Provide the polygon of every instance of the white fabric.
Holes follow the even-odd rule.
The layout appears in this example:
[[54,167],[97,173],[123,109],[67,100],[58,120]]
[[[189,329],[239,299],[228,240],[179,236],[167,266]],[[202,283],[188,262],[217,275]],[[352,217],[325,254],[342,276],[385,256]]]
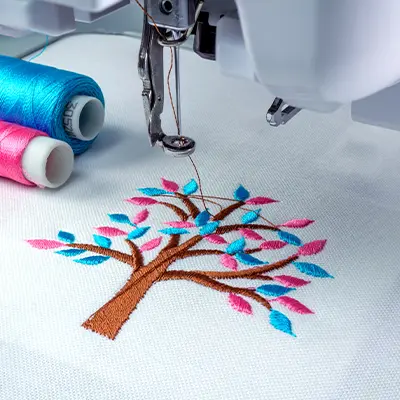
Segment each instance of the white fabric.
[[[265,195],[282,201],[267,207],[268,218],[278,223],[293,218],[313,218],[317,222],[299,233],[303,240],[328,239],[326,250],[311,260],[327,269],[336,279],[314,279],[312,284],[298,290],[295,297],[315,311],[315,315],[298,315],[285,311],[292,321],[296,339],[269,326],[267,312],[255,303],[253,317],[238,313],[230,308],[225,295],[188,282],[161,283],[151,289],[113,342],[81,327],[81,323],[108,300],[123,284],[129,273],[129,268],[113,260],[98,266],[80,265],[51,251],[34,250],[23,240],[40,238],[53,239],[59,230],[71,231],[82,241],[90,242],[94,227],[108,225],[108,213],[126,212],[132,215],[138,209],[122,200],[139,194],[135,188],[158,185],[162,175],[183,184],[195,176],[188,160],[170,158],[157,149],[149,149],[141,101],[141,84],[136,68],[139,41],[133,38],[99,35],[69,37],[52,45],[35,61],[93,76],[103,89],[107,104],[106,126],[92,149],[77,159],[74,175],[66,186],[56,191],[27,188],[5,180],[1,181],[0,252],[0,399],[147,399],[327,400],[396,399],[400,390],[399,237],[400,233],[400,133],[351,123],[346,109],[329,116],[302,112],[284,128],[272,129],[265,122],[265,112],[273,98],[256,84],[220,77],[215,63],[204,61],[186,50],[182,55],[183,131],[197,140],[198,146],[195,156],[206,193],[229,197],[240,182],[255,195]],[[174,219],[170,212],[156,208],[150,218],[161,228],[161,222]],[[166,133],[177,132],[167,105],[162,119]],[[204,260],[188,260],[182,264],[186,270],[206,266]]]

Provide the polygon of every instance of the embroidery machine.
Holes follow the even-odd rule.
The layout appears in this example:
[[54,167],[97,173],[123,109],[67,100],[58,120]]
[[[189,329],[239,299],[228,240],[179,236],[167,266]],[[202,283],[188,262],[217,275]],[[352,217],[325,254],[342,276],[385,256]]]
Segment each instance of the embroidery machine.
[[[193,50],[201,57],[216,62],[222,74],[257,82],[267,88],[276,97],[266,114],[267,123],[275,127],[285,124],[302,109],[320,112],[332,112],[344,104],[352,103],[352,118],[360,122],[400,130],[400,118],[395,106],[399,97],[400,61],[398,46],[400,6],[399,0],[302,0],[142,0],[146,11],[139,57],[139,74],[143,82],[143,100],[151,146],[160,145],[169,155],[186,156],[195,150],[195,140],[185,136],[171,136],[164,134],[161,122],[165,92],[163,70],[163,47],[173,47],[175,58],[177,117],[180,126],[179,62],[179,47],[193,35]],[[90,23],[136,1],[131,0],[0,0],[0,35],[19,36],[35,32],[57,37],[75,31],[75,21]],[[137,6],[137,13],[144,12]]]

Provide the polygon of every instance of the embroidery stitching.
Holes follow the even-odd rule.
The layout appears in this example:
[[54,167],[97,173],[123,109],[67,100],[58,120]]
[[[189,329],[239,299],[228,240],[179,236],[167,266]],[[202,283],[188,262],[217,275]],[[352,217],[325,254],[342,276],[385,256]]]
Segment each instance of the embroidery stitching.
[[[111,226],[95,227],[94,244],[77,243],[73,233],[60,231],[56,240],[40,239],[27,241],[32,247],[43,250],[56,250],[56,254],[71,258],[77,263],[96,266],[112,258],[132,267],[131,275],[125,284],[111,299],[95,312],[82,324],[84,328],[114,340],[118,333],[149,289],[157,283],[175,280],[185,280],[227,294],[228,302],[234,310],[249,315],[253,314],[252,300],[269,311],[269,323],[278,330],[295,337],[290,319],[276,308],[275,304],[298,314],[313,314],[313,311],[292,297],[286,295],[312,282],[290,275],[272,275],[285,268],[316,278],[333,278],[326,270],[316,264],[304,262],[299,258],[314,256],[323,251],[327,240],[317,240],[305,243],[297,236],[283,229],[304,229],[315,222],[309,219],[293,219],[276,226],[263,217],[261,208],[252,209],[248,206],[263,206],[278,202],[270,198],[258,196],[251,198],[248,190],[241,185],[234,191],[233,198],[223,198],[212,196],[204,196],[204,202],[220,207],[215,215],[207,210],[201,211],[195,203],[202,198],[195,194],[199,188],[197,182],[193,179],[183,187],[182,194],[177,183],[161,178],[161,188],[148,187],[138,190],[147,197],[133,197],[125,201],[137,206],[162,206],[172,211],[179,220],[164,222],[167,227],[159,230],[162,236],[142,242],[152,226],[141,226],[147,221],[150,214],[147,208],[142,209],[131,219],[127,214],[107,214],[110,222],[122,225],[122,229]],[[198,270],[190,271],[169,269],[176,261],[201,256],[218,256],[220,265],[226,270],[218,271]],[[290,247],[294,249],[293,255],[269,264],[264,258],[268,253]],[[129,252],[123,252],[112,248],[112,237],[123,236]],[[265,281],[257,287],[229,285],[226,281],[236,279],[247,280],[254,284]],[[146,263],[143,256],[144,252],[158,249],[166,238],[167,240],[153,259]],[[231,224],[225,222],[227,217],[236,215],[241,209],[243,214],[237,216],[241,223]],[[201,249],[196,246],[205,241],[219,247],[214,249]],[[223,235],[235,231],[240,237],[230,242]],[[217,200],[232,203],[224,208]],[[247,247],[247,241],[257,244]],[[253,253],[259,253],[263,256],[253,257]],[[90,253],[85,257],[79,258],[83,253]],[[180,206],[171,201],[180,201]]]

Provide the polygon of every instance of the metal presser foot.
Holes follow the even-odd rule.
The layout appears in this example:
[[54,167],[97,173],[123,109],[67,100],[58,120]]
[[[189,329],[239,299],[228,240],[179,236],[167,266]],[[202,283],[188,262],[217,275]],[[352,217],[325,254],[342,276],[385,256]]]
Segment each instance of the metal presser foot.
[[[164,101],[164,82],[163,47],[174,47],[175,55],[176,93],[179,129],[181,131],[179,73],[179,66],[176,65],[179,61],[178,52],[175,48],[186,41],[187,37],[185,34],[172,35],[170,41],[164,34],[164,30],[149,24],[145,16],[143,28],[142,40],[139,55],[138,71],[143,83],[143,88],[142,95],[146,120],[148,125],[148,130],[151,146],[159,145],[166,154],[176,157],[183,157],[191,155],[195,150],[196,144],[194,140],[188,137],[181,135],[171,136],[164,134],[161,124],[161,115],[163,111]],[[161,31],[163,36],[160,35]]]
[[285,124],[290,120],[298,113],[302,110],[296,107],[291,106],[287,104],[280,98],[275,98],[266,115],[267,122],[272,126],[276,127]]

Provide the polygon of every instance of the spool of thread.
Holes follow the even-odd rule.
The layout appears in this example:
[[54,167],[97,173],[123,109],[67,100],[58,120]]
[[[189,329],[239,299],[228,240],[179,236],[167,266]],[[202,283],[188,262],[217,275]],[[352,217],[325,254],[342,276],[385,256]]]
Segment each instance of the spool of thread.
[[11,123],[0,121],[0,176],[7,178],[28,186],[36,186],[52,188],[57,188],[64,184],[69,178],[73,170],[74,158],[73,150],[67,143],[51,138],[43,132]]
[[7,56],[0,56],[0,120],[14,123],[44,132],[53,138],[68,143],[77,155],[87,150],[96,138],[104,123],[104,97],[99,86],[92,78],[79,74],[25,61]]

